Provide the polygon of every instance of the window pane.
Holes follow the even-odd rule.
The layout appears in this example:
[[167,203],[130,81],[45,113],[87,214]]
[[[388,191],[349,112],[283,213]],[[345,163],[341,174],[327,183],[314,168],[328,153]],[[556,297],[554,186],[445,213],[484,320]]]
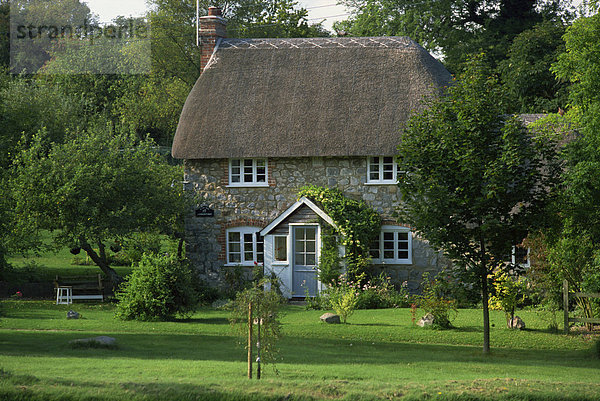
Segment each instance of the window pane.
[[386,180],[393,180],[393,172],[391,171],[384,171],[383,175],[383,179]]
[[232,168],[238,168],[238,172],[239,171],[240,163],[240,159],[233,159],[232,158],[231,163]]
[[385,250],[384,253],[384,259],[394,259],[394,251],[392,250]]
[[305,252],[305,248],[304,246],[305,242],[300,240],[297,240],[295,243],[295,250],[297,253],[301,252]]
[[296,253],[295,256],[295,264],[300,265],[305,265],[305,260],[304,258],[305,254],[301,253]]
[[403,250],[408,250],[408,243],[407,241],[405,242],[399,242],[398,245],[398,249]]
[[405,250],[403,250],[398,252],[398,259],[408,259],[409,252]]
[[394,241],[394,233],[392,232],[384,232],[384,241]]
[[312,227],[314,228],[306,228],[306,239],[309,240],[315,240],[316,238],[316,228]]
[[315,253],[316,245],[316,241],[307,241],[306,244],[306,252]]
[[316,265],[316,255],[314,254],[306,254],[306,261],[305,265],[313,266]]
[[373,241],[370,246],[370,254],[371,258],[375,259],[379,259],[380,257],[380,243],[379,239],[377,239]]
[[398,240],[401,241],[408,241],[408,233],[404,232],[399,232],[398,235]]
[[256,260],[259,264],[264,262],[264,241],[263,237],[257,234],[255,235],[256,241]]
[[274,257],[276,261],[286,261],[287,259],[287,238],[282,236],[278,236],[274,238]]
[[235,242],[237,242],[239,246],[240,238],[240,233],[238,232],[229,232],[228,236],[228,240],[230,243]]
[[239,253],[230,253],[229,256],[228,262],[231,263],[241,263],[241,254]]

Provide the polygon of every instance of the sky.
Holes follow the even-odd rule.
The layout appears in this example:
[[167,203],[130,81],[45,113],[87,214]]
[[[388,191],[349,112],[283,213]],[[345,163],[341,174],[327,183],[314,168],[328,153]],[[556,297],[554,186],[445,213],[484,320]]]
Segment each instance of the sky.
[[[99,16],[101,22],[109,22],[117,16],[136,17],[144,14],[147,9],[146,0],[83,0],[90,8],[93,13]],[[325,18],[324,26],[330,30],[334,21],[346,18],[348,14],[343,6],[336,5],[337,0],[299,0],[299,5],[308,9],[310,22],[315,23],[319,22]]]
[[[88,5],[94,14],[99,16],[101,22],[109,22],[117,16],[122,15],[127,17],[134,16],[132,17],[143,15],[147,9],[146,0],[84,0]],[[338,0],[298,0],[299,5],[304,7],[308,10],[310,22],[316,23],[322,21],[325,28],[331,31],[333,22],[347,18],[348,13],[345,7],[336,4]],[[576,0],[572,3],[576,5],[580,4],[582,0]]]

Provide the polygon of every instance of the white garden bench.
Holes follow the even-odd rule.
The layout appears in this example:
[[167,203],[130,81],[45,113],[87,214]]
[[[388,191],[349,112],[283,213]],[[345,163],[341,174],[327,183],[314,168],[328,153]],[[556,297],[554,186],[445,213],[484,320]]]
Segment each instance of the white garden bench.
[[104,287],[101,273],[93,276],[56,276],[54,283],[56,294],[56,304],[69,304],[73,302],[73,300],[104,300]]

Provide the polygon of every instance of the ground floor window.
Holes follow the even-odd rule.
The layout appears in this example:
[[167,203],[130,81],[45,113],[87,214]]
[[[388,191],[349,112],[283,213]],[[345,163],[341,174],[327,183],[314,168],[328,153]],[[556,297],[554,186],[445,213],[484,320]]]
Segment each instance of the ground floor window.
[[529,268],[530,266],[529,252],[529,248],[521,246],[513,246],[512,251],[512,264],[520,266],[524,268]]
[[412,236],[409,228],[398,226],[383,226],[378,238],[372,242],[370,249],[370,253],[373,263],[382,264],[412,264]]
[[260,228],[256,227],[238,227],[228,229],[226,237],[227,241],[227,264],[237,264],[251,266],[256,263],[264,263],[264,245],[262,236],[259,235]]
[[287,236],[276,235],[273,242],[274,250],[273,254],[275,262],[287,262],[288,257],[287,256]]

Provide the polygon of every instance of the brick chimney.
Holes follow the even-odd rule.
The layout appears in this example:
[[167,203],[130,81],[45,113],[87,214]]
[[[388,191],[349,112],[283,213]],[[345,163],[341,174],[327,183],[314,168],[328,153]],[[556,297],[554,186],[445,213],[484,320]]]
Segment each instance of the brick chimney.
[[210,59],[212,55],[219,38],[226,38],[226,21],[222,16],[221,8],[211,6],[208,10],[208,15],[199,18],[199,43],[201,51],[201,70],[203,71]]

